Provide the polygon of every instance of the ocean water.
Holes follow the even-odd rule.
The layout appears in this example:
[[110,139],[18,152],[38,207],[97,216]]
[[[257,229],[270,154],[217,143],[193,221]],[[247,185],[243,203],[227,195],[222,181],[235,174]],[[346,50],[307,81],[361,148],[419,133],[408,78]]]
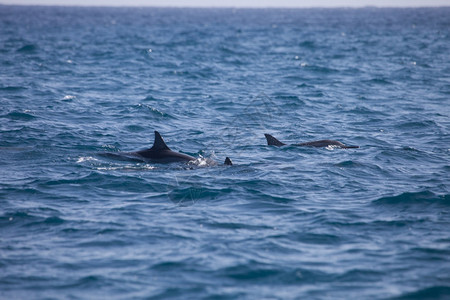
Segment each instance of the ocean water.
[[[0,6],[0,299],[450,299],[450,8],[392,9],[257,9],[77,8]],[[101,154],[140,150],[152,146],[155,129],[161,133],[170,148],[199,158],[194,164],[159,164],[114,159]],[[321,139],[335,139],[360,149],[281,147],[267,146],[263,133],[269,133],[288,144]],[[227,155],[233,160],[234,166],[221,165]]]

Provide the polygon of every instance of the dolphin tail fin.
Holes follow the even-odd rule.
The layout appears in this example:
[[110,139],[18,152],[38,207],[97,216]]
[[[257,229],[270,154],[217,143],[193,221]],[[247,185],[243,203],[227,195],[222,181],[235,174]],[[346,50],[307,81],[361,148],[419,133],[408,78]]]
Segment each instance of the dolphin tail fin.
[[265,134],[265,135],[268,145],[280,146],[287,145],[281,142],[271,135],[269,134]]
[[167,146],[162,137],[158,131],[154,131],[155,135],[154,143],[151,149],[152,150],[160,150],[158,151],[165,150],[169,150],[171,149]]
[[231,159],[228,157],[226,157],[224,164],[225,165],[229,165],[229,166],[233,165]]

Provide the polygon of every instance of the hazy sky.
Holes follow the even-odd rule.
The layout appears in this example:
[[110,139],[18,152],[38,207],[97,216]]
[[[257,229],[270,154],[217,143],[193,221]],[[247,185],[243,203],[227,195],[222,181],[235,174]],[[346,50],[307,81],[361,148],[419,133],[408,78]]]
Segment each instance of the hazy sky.
[[98,6],[163,6],[204,7],[216,7],[220,6],[235,7],[344,7],[358,7],[367,6],[390,7],[406,7],[429,6],[450,6],[450,0],[333,0],[242,0],[163,0],[72,0],[0,0],[0,4],[53,5],[75,5]]

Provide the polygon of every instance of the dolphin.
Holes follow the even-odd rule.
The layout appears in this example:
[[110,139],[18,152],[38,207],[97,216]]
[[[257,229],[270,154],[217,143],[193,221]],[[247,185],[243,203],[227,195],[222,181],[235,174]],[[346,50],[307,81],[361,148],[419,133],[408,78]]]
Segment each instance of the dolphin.
[[[359,146],[348,146],[338,141],[334,140],[317,140],[319,141],[314,141],[295,144],[292,145],[297,146],[318,147],[323,147],[334,146],[340,148],[346,149],[353,148],[359,148]],[[268,145],[281,146],[283,146],[287,144],[285,144],[281,142],[270,134],[265,134],[265,135]]]
[[[135,152],[129,152],[125,153],[125,154],[141,158],[146,161],[157,163],[187,162],[196,160],[197,159],[189,155],[173,151],[167,146],[159,132],[155,131],[154,143],[152,147],[148,149],[142,150]],[[224,163],[226,165],[232,165],[232,160],[227,156]]]

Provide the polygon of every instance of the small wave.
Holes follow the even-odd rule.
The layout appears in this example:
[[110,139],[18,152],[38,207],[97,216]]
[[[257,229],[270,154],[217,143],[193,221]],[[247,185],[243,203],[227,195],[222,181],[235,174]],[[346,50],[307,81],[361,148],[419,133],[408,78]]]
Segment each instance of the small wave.
[[334,235],[335,234],[319,233],[304,233],[296,236],[299,242],[306,244],[319,245],[337,245],[342,243],[342,236]]
[[157,102],[162,100],[154,97],[155,96],[150,95],[146,97],[142,100],[145,101],[155,101]]
[[186,267],[186,265],[184,262],[180,261],[165,261],[153,265],[153,266],[150,268],[159,272],[166,271],[174,270],[178,270]]
[[187,205],[196,203],[199,200],[205,199],[210,200],[216,199],[219,195],[223,194],[227,194],[232,190],[228,188],[222,189],[216,189],[198,186],[194,186],[184,187],[180,186],[172,190],[168,195],[170,199],[174,204],[181,205]]
[[80,278],[75,282],[68,284],[62,285],[58,288],[92,288],[96,287],[100,284],[105,280],[104,277],[100,276],[89,275],[89,276],[82,277]]
[[357,105],[359,106],[357,106],[346,111],[347,113],[351,113],[359,115],[377,115],[386,116],[388,115],[384,112],[377,110],[373,109],[375,108],[370,108],[366,106]]
[[406,192],[396,196],[388,197],[383,197],[373,201],[374,204],[381,204],[392,205],[403,204],[401,205],[410,204],[437,204],[450,205],[450,194],[444,195],[436,195],[435,193],[425,190],[427,191],[409,193],[411,192]]
[[269,230],[273,228],[273,227],[262,224],[257,224],[259,225],[237,222],[227,222],[213,221],[206,224],[207,228],[222,229],[233,230],[242,229],[254,231],[259,230],[269,229]]
[[431,286],[433,287],[424,288],[413,292],[409,292],[399,296],[391,298],[391,300],[411,300],[418,299],[416,300],[431,299],[435,300],[442,299],[448,299],[448,298],[450,294],[450,287],[448,286]]
[[172,117],[172,116],[158,109],[146,104],[138,104],[134,106],[137,110],[146,111],[151,113],[156,116],[167,117],[173,118]]
[[434,121],[430,120],[423,120],[425,121],[420,121],[404,122],[398,125],[397,125],[399,129],[407,130],[427,128],[433,127],[437,127],[437,125]]
[[317,48],[316,43],[314,41],[310,40],[308,40],[301,42],[299,45],[300,47],[308,49],[313,49]]
[[0,87],[0,91],[18,91],[25,90],[28,88],[21,86],[6,86],[4,87]]
[[390,85],[394,84],[390,81],[384,78],[373,78],[373,79],[366,81],[371,84],[384,85]]
[[359,167],[363,165],[361,163],[350,160],[346,161],[345,161],[335,164],[335,166],[340,167]]
[[112,152],[116,152],[120,151],[120,149],[114,145],[106,144],[104,146],[103,144],[101,148],[105,150],[106,151]]
[[276,100],[277,100],[283,103],[288,109],[292,109],[295,107],[300,107],[305,105],[305,102],[297,96],[295,95],[285,94],[279,93],[274,95]]
[[48,217],[35,222],[32,222],[26,225],[29,226],[29,227],[43,224],[48,225],[60,225],[64,223],[65,221],[64,219],[54,216],[52,217]]
[[29,53],[34,52],[38,49],[37,45],[31,44],[27,44],[29,45],[26,45],[18,49],[17,48],[17,52],[25,53]]
[[306,83],[302,83],[295,86],[298,88],[314,88],[314,86],[312,85],[310,85]]
[[98,173],[93,172],[81,177],[69,178],[52,179],[47,181],[43,184],[50,187],[54,186],[71,185],[72,185],[95,184],[99,182],[101,182],[106,179]]
[[305,65],[305,68],[310,71],[312,71],[318,73],[325,74],[329,74],[338,72],[338,70],[336,69],[323,66],[311,65]]
[[0,227],[11,224],[20,224],[26,227],[33,227],[39,225],[57,225],[64,224],[65,220],[57,216],[44,217],[22,211],[16,211],[18,212],[10,213],[6,214],[0,217]]
[[15,222],[18,220],[30,220],[34,218],[34,217],[25,212],[19,211],[18,212],[10,213],[8,213],[2,216],[0,216],[0,224],[3,225],[8,223],[9,222]]
[[225,271],[226,276],[233,279],[241,281],[260,281],[273,282],[274,278],[280,277],[280,274],[282,274],[282,271],[278,269],[261,267],[259,268],[250,268],[246,266],[238,266],[240,267],[230,268]]
[[225,276],[233,280],[251,282],[277,284],[297,284],[301,282],[304,283],[314,283],[328,281],[331,279],[329,274],[318,270],[301,268],[279,268],[260,263],[254,262],[249,264],[241,264],[225,268],[221,271]]
[[352,269],[338,276],[339,280],[342,282],[353,282],[376,281],[383,277],[384,273],[375,270],[367,269]]
[[421,151],[413,147],[409,146],[404,146],[400,149],[407,151],[417,152],[421,152]]
[[255,54],[251,51],[245,51],[240,47],[236,47],[230,46],[222,45],[219,47],[219,51],[220,51],[228,57],[246,57],[254,55]]
[[[164,74],[169,76],[174,75],[189,79],[195,79],[193,80],[204,79],[210,79],[215,78],[215,74],[213,69],[209,68],[198,68],[200,69],[187,70],[183,70],[183,69],[179,70],[169,71],[165,72]],[[189,87],[186,88],[191,88],[194,90],[198,89],[197,88]]]
[[17,112],[11,112],[5,115],[1,116],[0,117],[1,118],[6,118],[12,120],[30,121],[36,119],[36,117],[26,112],[19,112],[15,111]]
[[126,241],[120,238],[108,240],[92,239],[92,240],[85,242],[81,242],[77,244],[77,247],[84,248],[101,248],[116,247],[120,247],[124,246],[129,245]]
[[128,131],[137,133],[139,132],[143,132],[147,130],[148,130],[148,129],[142,126],[138,125],[128,125],[125,127]]

